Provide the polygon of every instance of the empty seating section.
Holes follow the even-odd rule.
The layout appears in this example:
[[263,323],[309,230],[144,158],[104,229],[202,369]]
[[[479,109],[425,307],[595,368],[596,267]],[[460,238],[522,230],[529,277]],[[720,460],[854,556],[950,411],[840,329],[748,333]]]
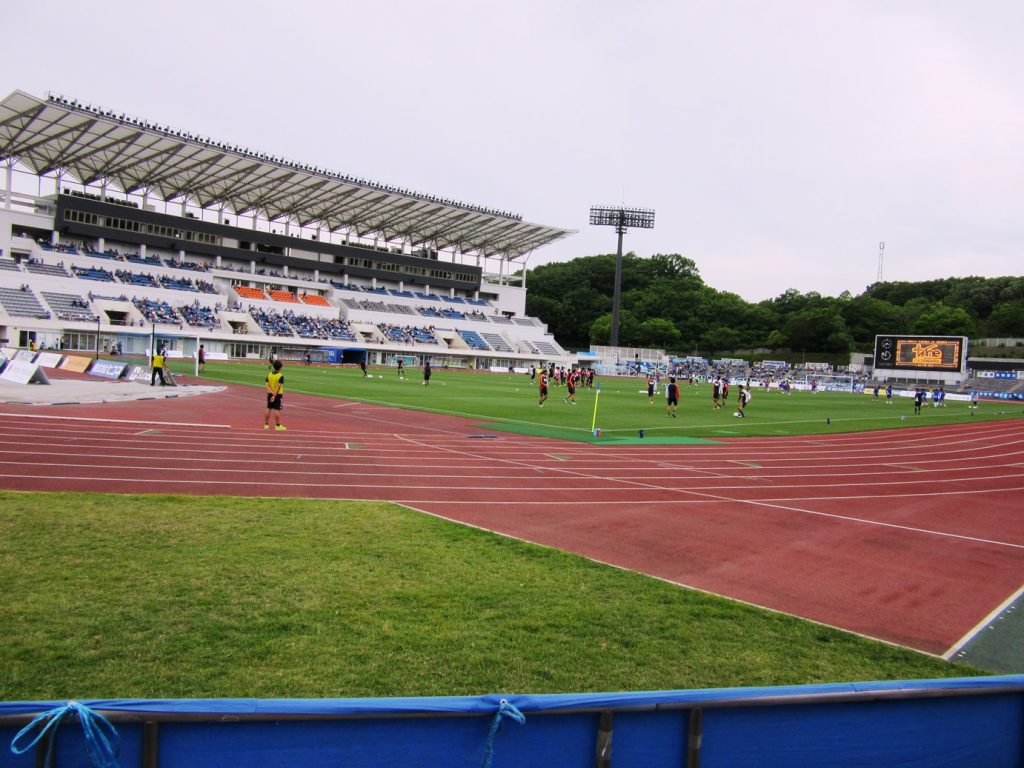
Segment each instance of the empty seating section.
[[361,306],[358,300],[346,297],[342,297],[342,302],[347,306],[352,309],[360,309]]
[[368,287],[363,289],[364,292],[382,295],[388,295],[387,289],[381,288],[370,288]]
[[508,317],[504,315],[491,315],[490,318],[491,322],[499,323],[504,324],[513,324],[513,321]]
[[294,303],[299,303],[299,302],[295,295],[288,291],[268,289],[267,293],[272,300],[281,302]]
[[467,303],[479,306],[490,306],[489,302],[485,300],[480,299],[466,298]]
[[134,273],[127,270],[120,269],[115,271],[115,275],[122,282],[130,285],[142,287],[160,287],[155,278],[148,274],[144,273]]
[[103,268],[88,268],[72,265],[72,270],[75,276],[80,279],[104,282],[117,282],[113,273]]
[[0,258],[0,270],[13,271],[21,271],[19,266],[14,260],[5,258]]
[[562,351],[550,343],[543,341],[538,341],[534,343],[540,354],[558,356],[563,354]]
[[426,300],[435,301],[440,301],[440,297],[434,294],[425,294],[420,292],[416,292],[415,295],[418,298]]
[[306,304],[316,306],[331,307],[331,305],[327,299],[322,295],[305,293],[306,294],[300,294],[301,301]]
[[392,296],[407,298],[415,298],[415,295],[410,291],[404,290],[390,289],[389,292]]
[[535,326],[536,324],[533,318],[525,317],[521,318],[517,317],[518,318],[513,318],[513,322],[518,325],[527,326]]
[[70,277],[69,273],[64,268],[63,263],[57,264],[47,264],[39,260],[30,258],[25,264],[25,269],[32,274],[41,274],[65,278]]
[[93,258],[98,258],[110,260],[115,260],[119,259],[119,253],[110,250],[103,252],[94,251],[86,249],[85,254],[86,255]]
[[516,351],[498,334],[492,333],[483,333],[482,335],[484,339],[493,350],[500,352],[512,352]]
[[280,337],[294,335],[294,330],[286,319],[280,314],[272,310],[267,311],[252,306],[249,310],[250,314],[264,332],[268,335]]
[[57,293],[42,291],[42,296],[50,306],[58,319],[73,321],[94,321],[98,318],[92,311],[88,302],[80,296],[72,294]]
[[444,301],[452,303],[466,303],[463,298],[456,296],[448,296],[443,298]]
[[13,316],[43,319],[48,319],[52,316],[40,303],[33,292],[25,286],[21,289],[13,288],[0,288],[0,303],[9,315]]
[[468,344],[471,349],[485,351],[489,351],[490,348],[481,336],[476,331],[468,330],[459,330],[458,333],[461,338]]
[[126,260],[132,263],[163,267],[164,265],[160,258],[154,255],[143,257],[137,254],[132,254],[125,257]]
[[197,300],[193,304],[180,307],[179,311],[189,325],[193,327],[200,327],[213,329],[219,326],[220,322],[219,318],[215,309],[200,305]]
[[140,299],[136,298],[131,301],[142,315],[151,323],[162,323],[167,324],[182,325],[181,319],[174,310],[167,302],[148,299]]
[[267,300],[267,297],[261,289],[246,286],[238,285],[233,288],[240,298],[259,300]]
[[330,285],[337,289],[353,291],[357,292],[361,292],[361,288],[357,286],[336,281],[331,280]]

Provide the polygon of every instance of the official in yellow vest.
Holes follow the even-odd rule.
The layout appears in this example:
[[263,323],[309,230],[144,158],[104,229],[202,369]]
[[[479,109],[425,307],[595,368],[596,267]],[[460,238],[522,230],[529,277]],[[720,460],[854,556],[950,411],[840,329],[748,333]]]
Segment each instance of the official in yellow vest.
[[272,412],[275,420],[275,429],[279,431],[287,430],[285,426],[281,424],[281,411],[283,402],[284,386],[284,376],[282,372],[283,363],[277,358],[272,364],[272,369],[266,378],[266,394],[267,404],[264,429],[269,429]]
[[164,372],[166,366],[165,357],[165,350],[161,347],[152,357],[151,364],[152,368],[151,381],[151,386],[154,386],[157,378],[159,376],[161,386],[165,386],[166,382]]

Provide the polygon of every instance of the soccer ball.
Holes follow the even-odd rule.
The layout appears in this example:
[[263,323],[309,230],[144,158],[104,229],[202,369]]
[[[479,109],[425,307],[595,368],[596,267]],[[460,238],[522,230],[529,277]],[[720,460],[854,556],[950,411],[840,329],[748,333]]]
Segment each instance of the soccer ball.
[[735,417],[739,417],[739,412],[737,411],[738,412],[734,412],[733,416]]

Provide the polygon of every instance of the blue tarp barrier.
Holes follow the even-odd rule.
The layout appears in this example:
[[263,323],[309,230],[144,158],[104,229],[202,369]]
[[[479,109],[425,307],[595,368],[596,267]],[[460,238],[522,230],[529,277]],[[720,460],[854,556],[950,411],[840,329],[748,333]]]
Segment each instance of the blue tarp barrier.
[[[616,768],[684,766],[696,756],[703,768],[726,766],[1020,766],[1024,760],[1024,675],[975,678],[660,692],[375,699],[262,699],[92,700],[80,702],[112,720],[121,738],[120,765],[137,766],[157,758],[160,768],[344,765],[348,768],[387,766],[473,767],[482,765],[488,733],[504,699],[527,717],[523,725],[505,720],[493,743],[493,767],[526,766],[593,767],[601,744]],[[35,766],[35,754],[13,755],[6,746],[29,719],[64,702],[0,702],[0,766]],[[88,765],[80,727],[69,720],[59,729],[55,762],[63,768]],[[158,722],[158,731],[144,737],[145,721]]]

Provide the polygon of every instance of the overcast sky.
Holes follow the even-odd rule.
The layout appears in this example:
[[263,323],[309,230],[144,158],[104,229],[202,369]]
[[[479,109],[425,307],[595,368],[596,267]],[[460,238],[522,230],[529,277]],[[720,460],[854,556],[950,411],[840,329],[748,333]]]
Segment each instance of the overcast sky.
[[332,170],[517,213],[527,220],[580,231],[531,255],[529,266],[615,250],[614,230],[588,226],[589,206],[608,203],[656,209],[656,229],[628,232],[625,247],[641,255],[677,252],[694,259],[707,284],[758,301],[790,288],[832,295],[860,292],[877,277],[879,241],[885,241],[884,279],[916,280],[959,275],[1024,275],[1024,3],[1014,0],[969,3],[940,0],[663,1],[376,0],[372,2],[50,2],[18,3],[0,2],[0,20],[6,30],[0,91],[51,92]]

